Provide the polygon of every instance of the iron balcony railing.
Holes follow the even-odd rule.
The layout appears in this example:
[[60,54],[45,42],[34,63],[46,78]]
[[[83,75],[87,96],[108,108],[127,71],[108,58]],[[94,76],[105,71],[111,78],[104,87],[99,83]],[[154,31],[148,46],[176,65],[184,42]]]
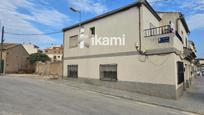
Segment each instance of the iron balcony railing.
[[160,35],[165,34],[172,33],[173,31],[171,27],[169,26],[171,25],[164,25],[166,26],[154,27],[156,28],[145,29],[144,32],[144,36],[147,37]]

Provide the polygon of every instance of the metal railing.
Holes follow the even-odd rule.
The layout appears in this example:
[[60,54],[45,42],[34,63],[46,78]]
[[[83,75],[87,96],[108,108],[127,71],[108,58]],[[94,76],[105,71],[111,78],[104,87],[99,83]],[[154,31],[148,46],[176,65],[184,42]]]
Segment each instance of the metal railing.
[[164,25],[166,26],[154,27],[156,28],[145,29],[144,32],[144,36],[147,37],[160,35],[165,34],[172,33],[173,32],[171,27],[169,26],[171,25]]

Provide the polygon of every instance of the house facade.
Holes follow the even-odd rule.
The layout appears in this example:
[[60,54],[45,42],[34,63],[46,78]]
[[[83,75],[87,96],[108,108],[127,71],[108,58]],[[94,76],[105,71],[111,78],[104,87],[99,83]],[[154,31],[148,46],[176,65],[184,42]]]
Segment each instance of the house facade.
[[62,61],[63,53],[63,46],[52,46],[52,47],[45,49],[44,52],[47,56],[48,55],[52,62],[53,61]]
[[[63,77],[75,77],[88,80],[94,84],[106,85],[110,87],[115,88],[138,92],[150,95],[168,98],[177,99],[183,94],[185,83],[192,76],[185,74],[185,64],[189,65],[193,59],[187,60],[187,54],[184,53],[185,47],[187,47],[188,37],[189,30],[184,18],[181,13],[173,13],[175,14],[161,12],[157,12],[150,6],[148,2],[144,0],[140,0],[140,1],[101,15],[89,20],[83,22],[75,25],[63,29],[64,33],[64,47],[63,70]],[[99,45],[93,44],[93,40],[97,37],[106,38],[115,38],[121,37],[124,44],[114,45]],[[115,81],[113,82],[104,82],[106,81]],[[191,55],[191,51],[188,55]]]
[[21,44],[8,43],[4,43],[3,46],[3,51],[2,55],[3,63],[3,68],[5,68],[1,71],[4,73],[19,73],[28,71],[29,67],[30,67],[28,59],[29,55],[27,51],[25,49]]
[[204,59],[203,58],[199,58],[197,59],[199,63],[198,66],[201,76],[204,76]]

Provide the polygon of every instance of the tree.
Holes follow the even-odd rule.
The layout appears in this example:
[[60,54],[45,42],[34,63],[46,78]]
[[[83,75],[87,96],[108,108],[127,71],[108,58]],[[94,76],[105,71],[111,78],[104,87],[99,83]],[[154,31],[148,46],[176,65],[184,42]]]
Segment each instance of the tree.
[[50,59],[46,54],[38,53],[33,53],[35,54],[31,54],[28,59],[31,64],[33,64],[38,61],[44,62],[49,61],[50,61]]

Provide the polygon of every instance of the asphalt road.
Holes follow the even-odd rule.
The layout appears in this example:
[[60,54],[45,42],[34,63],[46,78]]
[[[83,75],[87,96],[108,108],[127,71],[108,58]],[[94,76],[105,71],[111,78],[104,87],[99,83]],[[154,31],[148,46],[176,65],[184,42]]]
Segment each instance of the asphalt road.
[[60,85],[53,82],[26,78],[10,77],[4,77],[0,76],[0,115],[189,115],[189,113],[184,112],[175,110],[168,108],[156,106],[138,102],[123,99],[101,94],[68,86],[64,85]]

